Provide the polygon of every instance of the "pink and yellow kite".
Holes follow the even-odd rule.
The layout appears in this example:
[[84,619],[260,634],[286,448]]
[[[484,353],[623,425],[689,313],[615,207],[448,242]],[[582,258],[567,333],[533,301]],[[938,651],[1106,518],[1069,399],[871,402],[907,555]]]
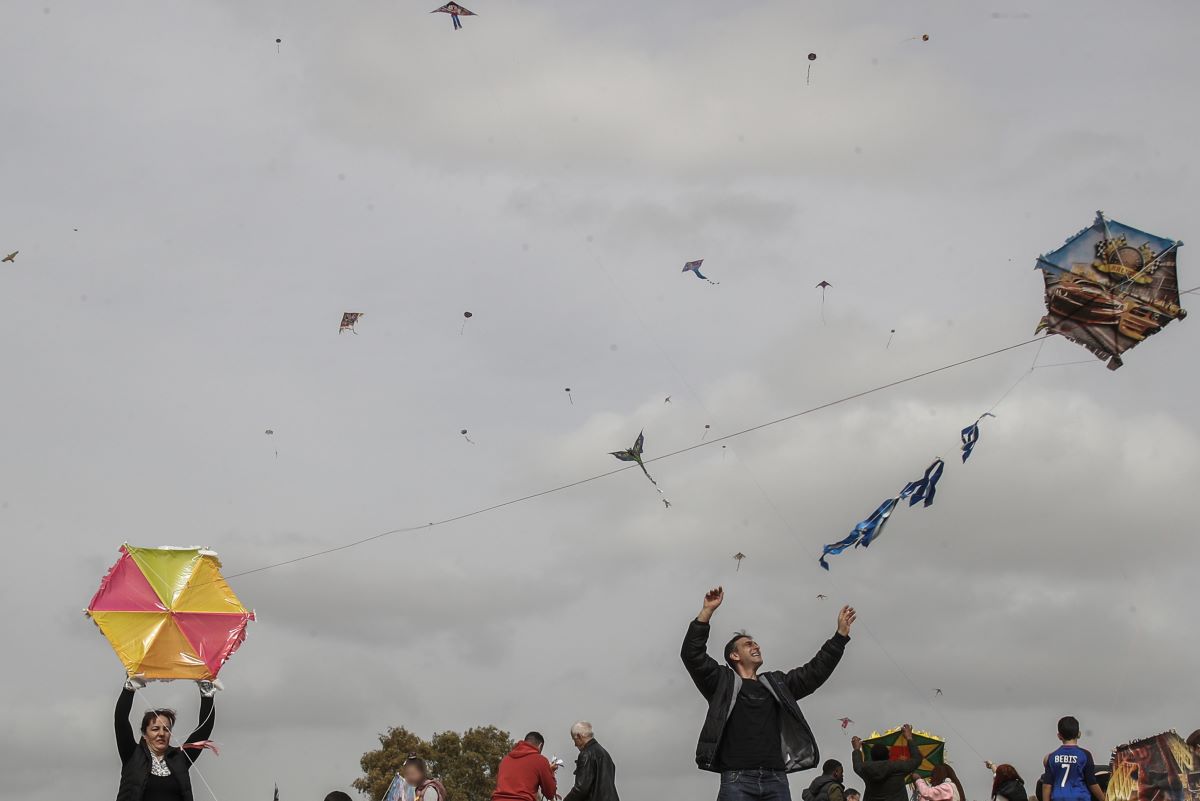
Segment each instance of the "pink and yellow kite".
[[86,612],[109,641],[130,676],[161,680],[182,679],[215,680],[222,666],[244,641],[247,626],[255,615],[244,607],[220,573],[220,563],[215,552],[198,548],[140,548],[124,544],[119,559],[103,579]]

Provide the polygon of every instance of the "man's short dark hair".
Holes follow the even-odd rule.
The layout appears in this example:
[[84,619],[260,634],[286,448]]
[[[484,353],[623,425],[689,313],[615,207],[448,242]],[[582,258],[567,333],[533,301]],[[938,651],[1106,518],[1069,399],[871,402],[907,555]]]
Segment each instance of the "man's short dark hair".
[[843,767],[839,761],[835,759],[827,759],[822,766],[822,773],[825,775],[830,776]]
[[324,801],[352,801],[351,797],[346,793],[342,791],[333,791],[326,796]]
[[888,746],[882,743],[874,743],[871,748],[871,761],[887,761],[889,757],[889,750]]
[[734,667],[734,663],[731,659],[731,655],[736,652],[737,643],[742,639],[750,638],[750,635],[744,631],[737,631],[734,635],[726,644],[724,650],[724,657],[726,662],[730,667]]
[[849,788],[845,791],[844,796],[845,798],[856,797],[861,797],[860,793],[857,789]]
[[526,742],[534,745],[539,748],[544,747],[545,741],[544,737],[538,731],[531,731],[525,735],[524,740]]
[[1057,727],[1059,736],[1065,740],[1077,740],[1080,735],[1080,724],[1076,718],[1072,716],[1065,716],[1058,721]]

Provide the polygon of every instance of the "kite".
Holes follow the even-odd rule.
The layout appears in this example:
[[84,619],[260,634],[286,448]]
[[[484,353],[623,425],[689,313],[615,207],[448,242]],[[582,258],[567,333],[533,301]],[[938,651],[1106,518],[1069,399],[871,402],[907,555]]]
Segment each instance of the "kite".
[[923,35],[910,37],[901,41],[912,41],[917,40],[926,42],[930,40],[929,34],[921,34]]
[[469,438],[467,429],[461,429],[460,433],[467,442],[471,444],[476,444]]
[[672,505],[668,499],[662,498],[665,508],[669,509]]
[[709,424],[705,424],[701,442],[704,442],[709,432],[711,427]]
[[348,329],[353,333],[357,334],[355,327],[358,320],[362,317],[364,313],[356,312],[344,312],[339,328],[339,334]]
[[20,251],[13,251],[4,257],[0,262],[5,263],[15,263],[15,259],[19,252]]
[[826,281],[823,280],[814,287],[821,289],[821,317],[823,325],[825,321],[824,312],[824,308],[825,290],[833,285]]
[[[913,744],[922,761],[914,774],[928,778],[936,766],[945,763],[945,740],[927,732],[913,731]],[[905,760],[910,758],[908,744],[901,729],[897,728],[881,733],[876,732],[863,741],[863,757],[870,762],[871,747],[876,744],[882,744],[888,747],[889,752],[888,761]]]
[[747,556],[743,553],[739,552],[732,557],[737,561],[737,567],[735,572],[740,572],[740,567],[741,561]]
[[854,722],[853,720],[847,717],[844,717],[839,719],[842,729],[845,730],[847,729],[849,725],[853,724]]
[[670,404],[671,402],[671,396],[669,395],[667,396],[666,396],[664,400],[664,404]]
[[819,594],[815,597],[819,600],[823,600],[827,599],[827,596],[823,594]]
[[280,51],[281,42],[281,38],[278,38],[274,41],[276,41],[277,47],[277,53],[281,52]]
[[806,80],[806,84],[809,84],[811,80],[811,74],[812,64],[817,58],[816,53],[809,52],[808,57],[809,62]]
[[1046,313],[1035,330],[1059,335],[1082,346],[1107,363],[1112,371],[1122,366],[1121,354],[1164,328],[1172,320],[1185,318],[1187,311],[1181,308],[1176,262],[1180,242],[1159,237],[1106,218],[1100,211],[1094,223],[1067,240],[1061,248],[1037,258],[1036,268],[1044,272]]
[[622,451],[609,453],[619,460],[625,462],[636,462],[645,475],[661,495],[664,492],[658,487],[657,483],[648,472],[643,461],[644,432],[640,432],[633,446]]
[[996,417],[990,413],[985,413],[972,424],[961,431],[962,449],[962,462],[965,463],[971,455],[980,435],[979,429],[979,425],[984,417]]
[[105,576],[85,612],[107,638],[130,676],[151,680],[214,680],[225,663],[244,641],[248,624],[256,616],[244,607],[222,576],[216,553],[200,548],[139,548],[125,544],[120,549],[121,556]]
[[465,311],[463,314],[464,320],[462,327],[460,330],[460,337],[465,331],[465,327],[468,321],[473,317],[473,313],[469,311]]
[[942,689],[938,688],[934,688],[935,696],[941,696],[944,694],[943,693]]
[[564,390],[568,397],[570,404],[573,405],[573,398],[571,394],[571,388],[567,386]]
[[923,500],[926,507],[932,505],[936,490],[936,485],[942,474],[944,466],[943,460],[938,458],[925,471],[923,478],[907,483],[896,497],[887,499],[868,517],[857,524],[849,535],[839,542],[829,544],[824,546],[822,555],[818,561],[824,570],[830,570],[826,557],[839,554],[850,547],[867,547],[880,536],[891,514],[903,499],[909,499],[910,508]]
[[1158,801],[1197,801],[1200,797],[1200,750],[1190,747],[1178,733],[1170,731],[1159,735],[1120,746],[1113,753],[1110,775],[1106,790],[1107,797],[1113,801],[1138,801],[1143,798]]
[[941,478],[944,468],[944,461],[939,458],[928,467],[922,479],[908,483],[899,495],[900,499],[910,498],[910,507],[922,501],[927,508],[933,504],[937,483]]
[[274,435],[275,432],[271,429],[266,429],[264,433],[267,435]]
[[697,278],[707,281],[711,284],[718,285],[719,282],[715,282],[703,275],[700,270],[704,260],[700,259],[701,260],[690,261],[684,264],[682,272],[693,272]]
[[885,349],[890,349],[890,345],[894,336],[896,329],[891,329],[890,332],[889,338],[886,345],[885,344]]
[[460,16],[473,16],[477,14],[456,3],[450,2],[429,13],[445,13],[451,16],[454,30],[458,30],[463,27],[459,19]]

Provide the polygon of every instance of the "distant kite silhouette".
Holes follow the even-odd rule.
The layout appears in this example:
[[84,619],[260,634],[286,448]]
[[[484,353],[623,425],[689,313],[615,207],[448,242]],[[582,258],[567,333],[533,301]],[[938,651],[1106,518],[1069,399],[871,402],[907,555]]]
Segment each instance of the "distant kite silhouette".
[[700,272],[700,269],[704,260],[700,259],[701,260],[690,261],[684,264],[682,272],[693,272],[697,278],[707,281],[711,284],[717,285],[719,283],[709,279]]
[[15,259],[19,252],[20,251],[13,251],[13,252],[4,257],[0,262],[15,263]]

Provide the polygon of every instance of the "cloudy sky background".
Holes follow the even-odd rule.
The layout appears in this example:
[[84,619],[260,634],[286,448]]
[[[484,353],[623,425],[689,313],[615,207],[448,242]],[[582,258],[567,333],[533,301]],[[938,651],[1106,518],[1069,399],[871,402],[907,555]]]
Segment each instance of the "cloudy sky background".
[[[905,376],[1029,339],[1043,307],[1034,258],[1091,222],[1095,210],[1185,242],[1200,239],[1194,218],[1196,5],[1059,3],[840,2],[485,3],[459,33],[422,3],[145,3],[12,3],[4,15],[0,250],[21,252],[0,274],[2,576],[2,795],[32,801],[113,797],[119,773],[109,721],[123,670],[82,610],[121,543],[211,546],[233,574],[396,528],[438,520],[613,469],[612,451],[645,429],[650,458],[717,437]],[[567,726],[587,717],[619,763],[620,790],[628,799],[715,797],[717,780],[692,763],[704,706],[677,660],[679,639],[709,585],[728,587],[715,632],[750,627],[774,668],[806,661],[831,632],[839,604],[854,603],[862,619],[836,676],[803,705],[826,756],[850,757],[837,717],[852,716],[857,734],[906,722],[941,733],[973,799],[987,795],[983,758],[1015,763],[1031,785],[1060,714],[1078,714],[1098,755],[1133,737],[1200,726],[1188,689],[1200,649],[1190,631],[1197,457],[1195,322],[1183,321],[1130,354],[1115,374],[1098,363],[1033,370],[998,407],[969,466],[955,461],[958,430],[1002,397],[1031,367],[1088,359],[1083,349],[1055,339],[651,465],[673,509],[634,471],[477,517],[234,580],[260,619],[227,669],[215,737],[223,752],[198,764],[217,799],[319,799],[358,776],[358,758],[390,724],[423,734],[481,724],[548,733],[548,751],[571,757]],[[899,511],[876,547],[817,566],[817,554],[940,454],[950,459],[935,508]],[[181,730],[194,723],[194,688],[158,684],[145,697],[182,709]],[[679,274],[681,263],[697,257],[718,287]],[[357,336],[336,334],[345,310],[365,311]],[[1188,247],[1180,257],[1183,287],[1200,284]],[[822,325],[817,281],[830,280]]]

